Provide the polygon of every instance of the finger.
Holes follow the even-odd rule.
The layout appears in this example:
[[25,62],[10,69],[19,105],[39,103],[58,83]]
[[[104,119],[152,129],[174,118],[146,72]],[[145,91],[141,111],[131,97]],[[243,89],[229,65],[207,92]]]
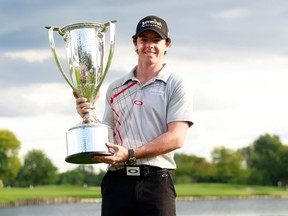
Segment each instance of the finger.
[[86,103],[87,101],[87,99],[85,98],[77,98],[76,101],[77,106],[79,104]]
[[80,109],[84,109],[82,110],[84,111],[87,112],[85,111],[90,112],[90,109],[86,107],[89,106],[89,103],[81,103],[76,106]]
[[105,161],[102,156],[94,156],[91,158],[94,162],[95,161],[102,163]]
[[111,143],[105,143],[106,146],[109,152],[113,154],[115,153],[115,148],[114,150],[115,146],[115,145]]
[[113,148],[115,145],[114,144],[110,142],[106,142],[105,144],[107,147],[108,148]]
[[76,105],[76,109],[82,112],[82,111],[86,113],[87,112],[89,112],[89,109],[84,108],[86,107],[86,105],[85,107],[86,103],[80,103]]
[[83,119],[82,123],[87,124],[92,123],[92,120],[88,119]]

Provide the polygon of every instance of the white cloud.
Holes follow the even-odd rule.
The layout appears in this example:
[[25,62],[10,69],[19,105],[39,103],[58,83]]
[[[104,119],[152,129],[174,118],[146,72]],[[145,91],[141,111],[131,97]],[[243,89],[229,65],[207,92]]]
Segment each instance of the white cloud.
[[184,152],[188,154],[192,154],[210,159],[211,153],[215,147],[222,146],[235,150],[249,145],[261,135],[266,133],[278,135],[284,144],[288,142],[287,137],[286,123],[288,120],[288,113],[277,112],[277,110],[263,110],[251,107],[251,109],[223,110],[203,111],[195,112],[195,117],[194,124],[190,129],[184,147],[178,151],[180,152]]
[[0,97],[6,99],[0,101],[0,105],[1,109],[0,114],[8,116],[29,115],[37,115],[45,113],[61,113],[66,112],[71,113],[71,105],[74,106],[72,91],[68,85],[68,84],[51,83],[45,84],[38,83],[38,84],[25,85],[21,86],[15,86],[7,88],[0,89]]
[[59,168],[59,171],[64,171],[75,168],[77,165],[66,163],[64,158],[67,156],[66,145],[66,131],[80,122],[81,119],[76,115],[69,115],[61,114],[63,115],[52,113],[54,114],[44,114],[36,116],[24,117],[16,117],[18,118],[10,117],[11,118],[0,117],[1,125],[2,130],[5,125],[5,129],[12,131],[21,142],[20,156],[23,160],[23,156],[28,152],[34,149],[38,149],[44,151],[47,156],[53,163],[53,164]]
[[46,60],[46,59],[51,57],[51,52],[50,52],[46,50],[28,50],[24,51],[8,52],[4,53],[4,56],[8,57],[12,59],[21,59],[31,63],[34,62],[40,62],[40,63]]
[[[30,63],[36,62],[40,62],[41,63],[48,59],[52,57],[52,54],[50,50],[48,49],[44,49],[46,50],[25,50],[13,51],[7,52],[3,54],[4,56],[13,59],[20,59],[26,61]],[[59,58],[65,58],[65,54],[63,49],[59,49],[59,52],[57,52]]]
[[113,56],[111,65],[110,70],[125,71],[125,73],[129,73],[133,66],[135,66],[137,63],[137,53],[134,51],[134,47],[131,39],[131,44],[125,45],[127,44],[116,44],[116,46],[114,56]]
[[[72,93],[68,84],[51,83],[47,84],[38,84],[27,86],[21,86],[7,89],[4,91],[0,91],[0,97],[5,98],[6,99],[0,101],[1,112],[7,109],[10,115],[0,115],[0,129],[7,129],[13,132],[20,141],[21,143],[20,155],[22,159],[27,152],[33,149],[39,149],[44,151],[45,153],[59,169],[60,171],[64,171],[68,169],[73,169],[77,165],[66,163],[64,159],[67,156],[65,135],[66,131],[70,128],[81,122],[81,117],[77,114],[75,102]],[[97,115],[101,119],[104,108],[104,95],[101,95],[100,101],[96,105]],[[95,168],[104,168],[105,166],[97,164]],[[103,85],[103,91],[105,91],[106,85]]]
[[226,10],[212,14],[212,18],[227,20],[239,19],[248,17],[251,14],[249,10],[240,8],[235,8],[227,10]]

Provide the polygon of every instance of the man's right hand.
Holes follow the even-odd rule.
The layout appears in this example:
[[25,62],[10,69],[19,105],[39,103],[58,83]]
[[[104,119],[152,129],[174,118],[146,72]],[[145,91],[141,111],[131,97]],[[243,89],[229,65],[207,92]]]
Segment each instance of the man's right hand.
[[73,92],[73,94],[76,100],[76,108],[77,112],[81,117],[83,119],[83,123],[91,123],[92,120],[87,118],[87,116],[91,111],[92,110],[88,108],[93,106],[88,102],[86,98],[82,98],[78,97],[76,93]]

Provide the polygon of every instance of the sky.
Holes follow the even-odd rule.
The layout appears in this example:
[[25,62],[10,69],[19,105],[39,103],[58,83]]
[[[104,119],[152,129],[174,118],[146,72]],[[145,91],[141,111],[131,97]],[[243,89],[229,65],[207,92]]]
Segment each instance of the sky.
[[[235,150],[252,144],[259,136],[267,133],[279,136],[283,144],[288,144],[288,105],[287,101],[288,85],[288,0],[263,0],[259,1],[243,0],[149,0],[143,1],[127,0],[123,1],[103,0],[62,1],[56,0],[43,1],[35,0],[1,0],[0,17],[0,129],[6,129],[14,133],[21,143],[19,154],[22,160],[28,151],[35,149],[43,150],[46,155],[61,172],[75,168],[76,165],[65,162],[66,152],[65,132],[80,122],[81,118],[77,114],[71,88],[64,80],[57,67],[49,46],[48,33],[44,26],[54,26],[63,27],[69,24],[83,22],[97,22],[104,23],[111,20],[117,20],[115,53],[107,76],[101,88],[101,95],[96,107],[98,117],[103,114],[105,92],[109,83],[130,71],[137,62],[137,55],[134,50],[131,37],[135,32],[138,21],[148,15],[157,15],[167,21],[172,41],[172,45],[164,59],[173,69],[173,73],[180,74],[189,84],[189,90],[193,92],[194,110],[194,124],[189,130],[184,146],[176,152],[204,157],[209,161],[213,149],[220,146]],[[66,63],[63,39],[55,33],[56,46],[64,69]],[[104,164],[95,164],[95,168],[101,168]]]

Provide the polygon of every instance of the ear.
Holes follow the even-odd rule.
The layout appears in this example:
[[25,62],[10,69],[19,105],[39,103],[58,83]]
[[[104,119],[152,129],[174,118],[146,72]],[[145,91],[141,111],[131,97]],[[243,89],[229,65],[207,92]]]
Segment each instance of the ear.
[[136,48],[137,42],[137,38],[133,37],[133,43]]
[[169,39],[166,39],[165,43],[166,47],[164,54],[166,55],[168,50],[171,46],[171,39],[167,38]]
[[165,42],[168,49],[170,46],[171,48],[172,42],[170,38],[167,38]]

